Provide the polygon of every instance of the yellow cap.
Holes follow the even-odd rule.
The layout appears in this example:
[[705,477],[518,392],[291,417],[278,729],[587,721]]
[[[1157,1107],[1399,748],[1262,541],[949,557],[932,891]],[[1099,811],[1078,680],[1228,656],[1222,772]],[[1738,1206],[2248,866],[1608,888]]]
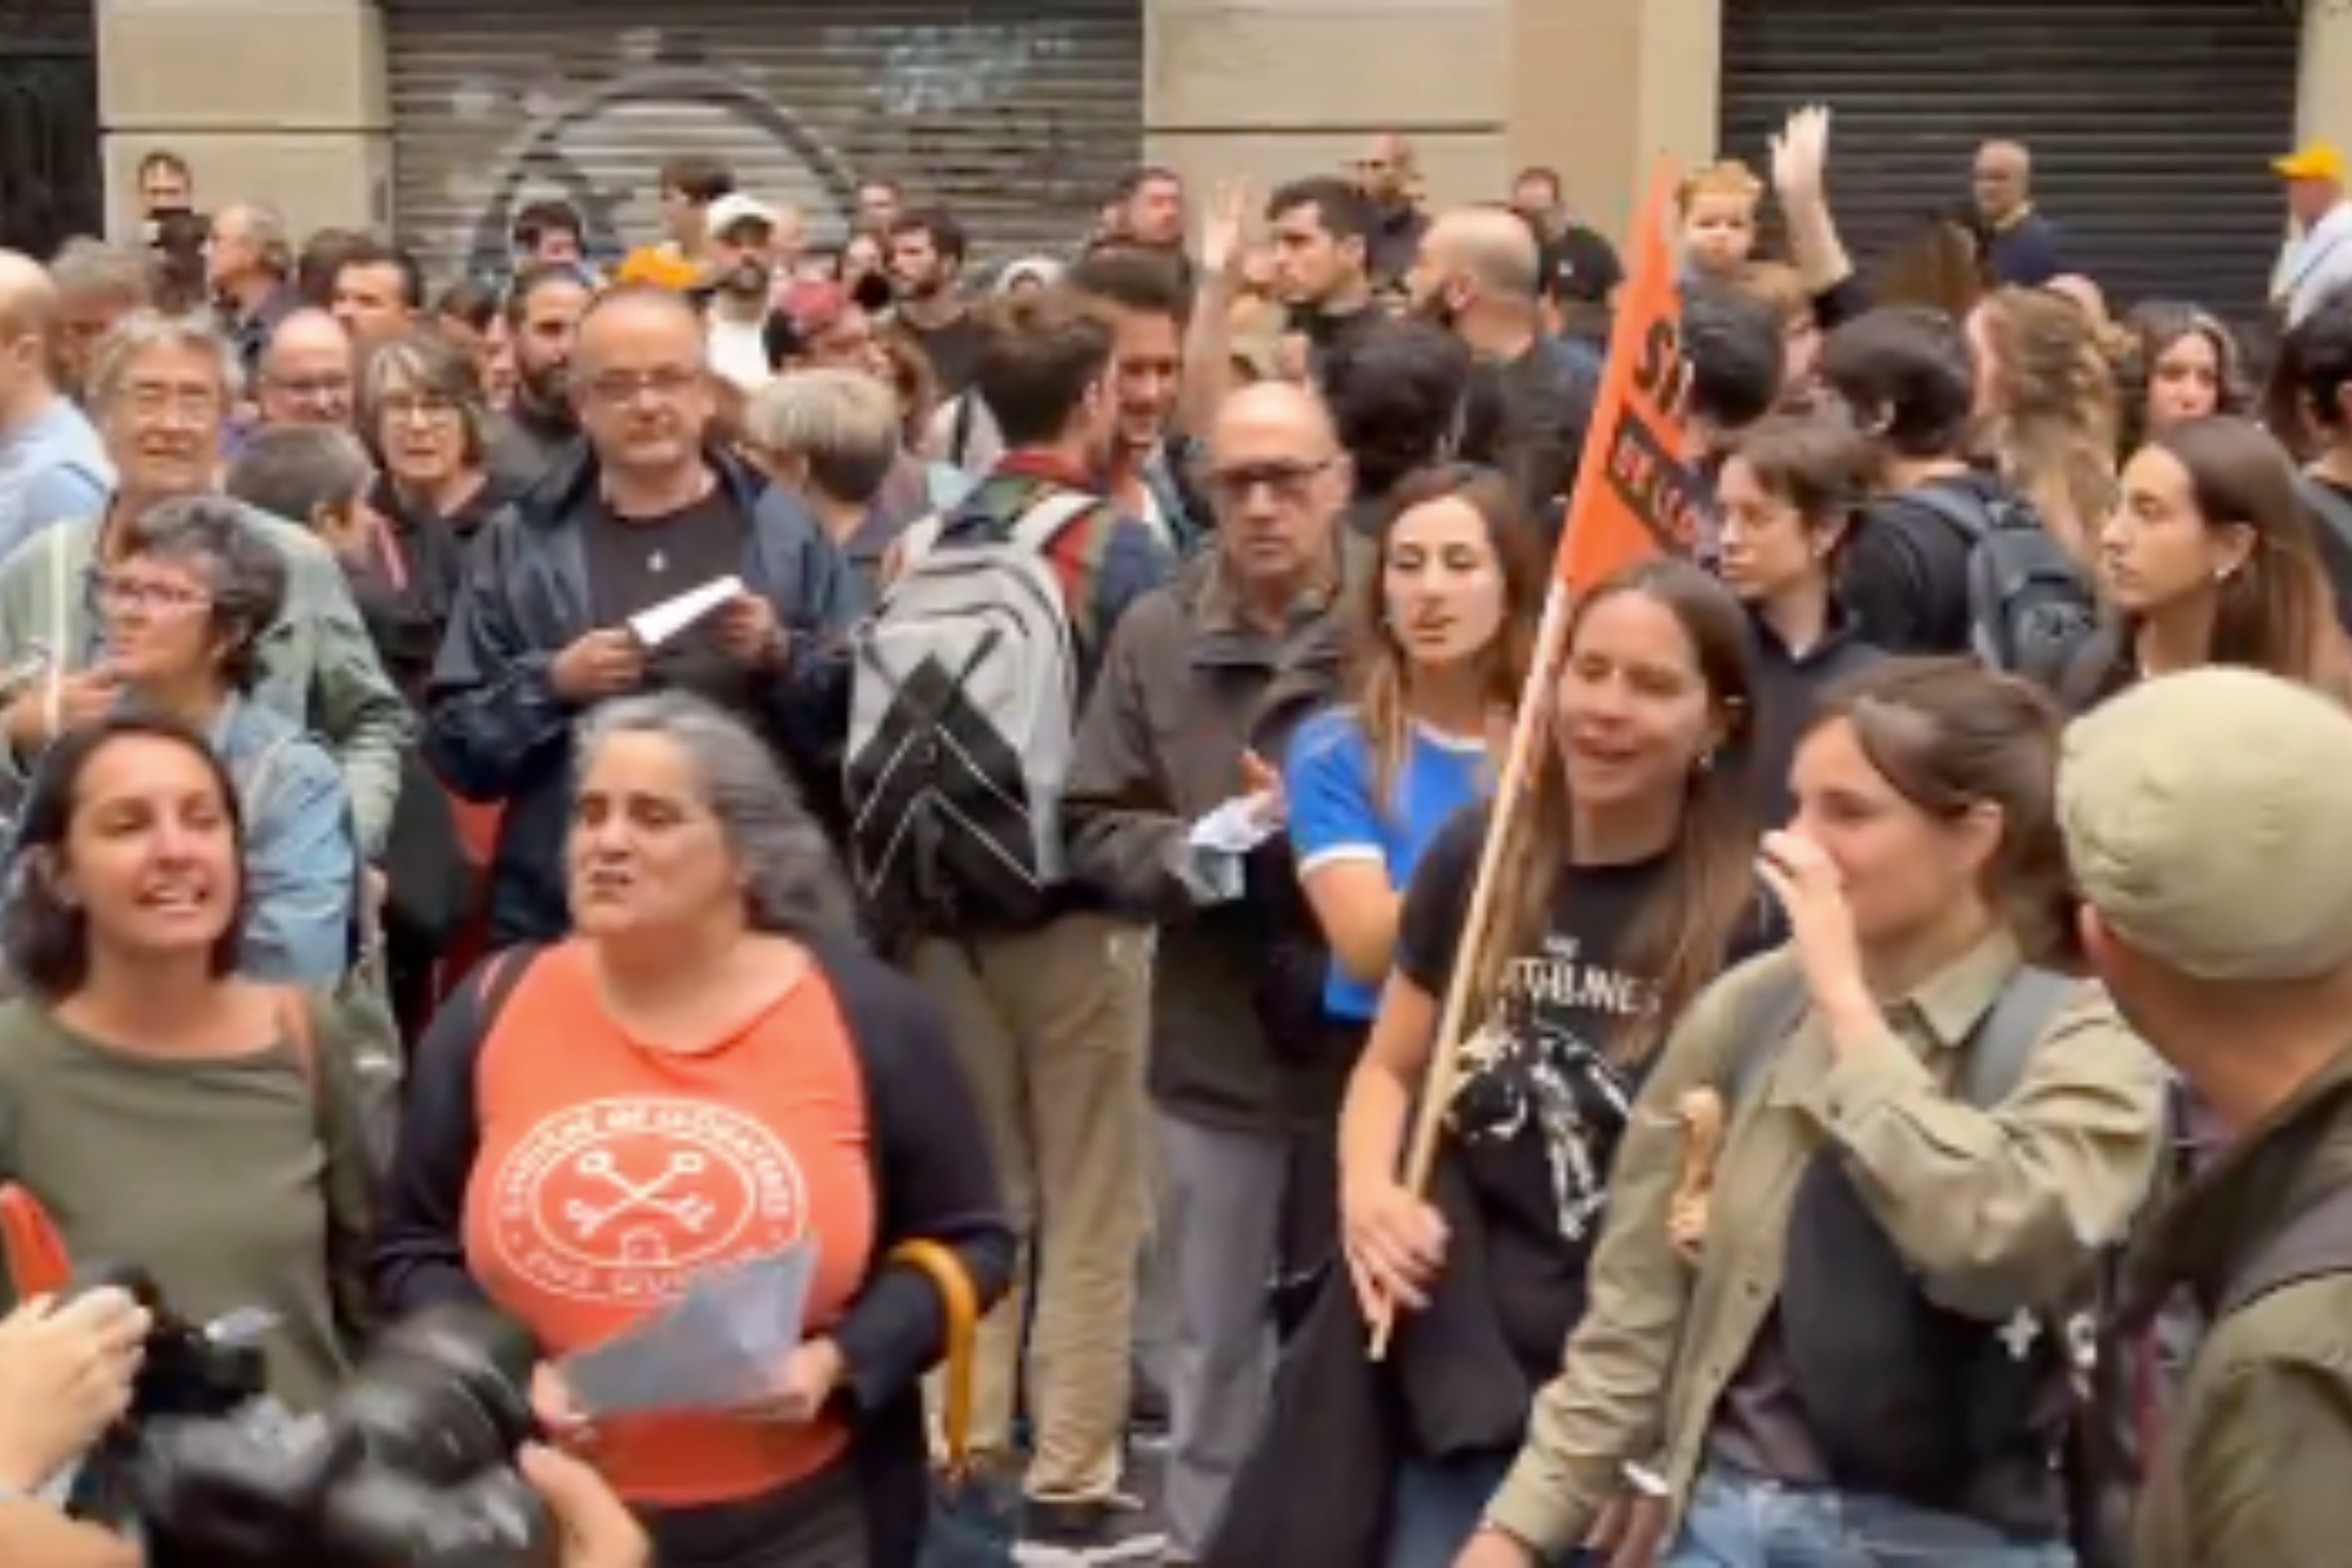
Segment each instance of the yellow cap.
[[2272,167],[2277,174],[2290,179],[2313,179],[2344,183],[2346,175],[2346,162],[2343,152],[2331,142],[2313,141],[2303,145],[2290,155],[2273,160]]

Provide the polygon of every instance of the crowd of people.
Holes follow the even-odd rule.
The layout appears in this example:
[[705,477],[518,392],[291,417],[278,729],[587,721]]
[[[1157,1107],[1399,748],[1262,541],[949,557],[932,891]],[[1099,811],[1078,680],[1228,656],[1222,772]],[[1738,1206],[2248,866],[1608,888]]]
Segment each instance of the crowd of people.
[[[270,1394],[316,1411],[385,1324],[444,1301],[495,1305],[543,1348],[531,1400],[553,1451],[526,1463],[585,1541],[574,1568],[914,1568],[960,1543],[1020,1564],[1372,1568],[2316,1565],[2336,1560],[2352,1275],[2352,206],[2332,147],[2279,161],[2296,223],[2272,324],[2226,324],[2188,299],[2108,303],[2032,198],[2028,149],[1988,142],[1970,207],[1866,272],[1838,239],[1825,110],[1792,114],[1761,174],[1731,159],[1692,172],[1674,207],[1697,555],[1630,560],[1577,595],[1547,663],[1543,616],[1598,408],[1620,259],[1541,168],[1495,202],[1428,211],[1406,137],[1264,194],[1138,167],[1067,255],[979,260],[985,237],[876,178],[836,244],[700,156],[662,171],[663,237],[614,255],[561,202],[524,209],[509,269],[434,291],[396,240],[336,230],[298,239],[264,201],[199,202],[183,161],[149,159],[157,251],[78,240],[49,262],[0,252],[0,1173],[38,1201],[74,1256],[136,1259],[196,1322],[264,1309]],[[128,1548],[49,1513],[42,1491],[119,1408],[144,1319],[105,1297],[0,1323],[0,1533],[27,1563],[115,1563]],[[566,1359],[623,1336],[708,1271],[804,1245],[816,1253],[799,1347],[727,1408],[600,1412],[566,1382]],[[983,1305],[969,1412],[933,1384],[967,1295]],[[1129,1479],[1143,1432],[1164,1452],[1155,1499]],[[978,1464],[942,1491],[931,1461],[947,1436]],[[635,1521],[598,1533],[599,1483]],[[1497,793],[1524,731],[1525,786]]]

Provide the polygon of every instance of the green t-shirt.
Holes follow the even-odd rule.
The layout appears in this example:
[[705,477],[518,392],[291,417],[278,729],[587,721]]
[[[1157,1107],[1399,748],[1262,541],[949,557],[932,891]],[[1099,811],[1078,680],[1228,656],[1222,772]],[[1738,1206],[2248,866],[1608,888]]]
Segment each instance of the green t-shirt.
[[327,1077],[316,1093],[296,1044],[260,1041],[249,1055],[183,1061],[138,1055],[76,1034],[31,1001],[0,1004],[0,1170],[42,1203],[75,1259],[136,1262],[151,1272],[173,1309],[200,1324],[248,1306],[266,1309],[282,1320],[264,1341],[271,1392],[300,1412],[319,1408],[349,1370],[358,1299],[366,1176],[363,1152],[321,1107],[343,1080],[323,1039],[315,1052]]

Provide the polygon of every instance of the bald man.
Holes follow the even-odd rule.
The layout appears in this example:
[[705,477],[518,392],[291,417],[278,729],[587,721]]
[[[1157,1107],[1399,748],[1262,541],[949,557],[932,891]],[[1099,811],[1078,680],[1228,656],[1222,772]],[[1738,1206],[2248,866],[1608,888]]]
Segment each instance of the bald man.
[[1550,337],[1543,330],[1540,244],[1527,219],[1506,207],[1480,207],[1449,212],[1429,228],[1406,284],[1414,313],[1460,336],[1476,358],[1471,406],[1490,406],[1499,418],[1493,450],[1463,452],[1462,456],[1493,463],[1508,476],[1524,511],[1549,545],[1555,543],[1597,395],[1600,367],[1597,354],[1584,342]]
[[96,429],[59,387],[55,376],[63,345],[61,296],[41,264],[14,251],[0,251],[0,562],[39,532],[61,523],[102,515],[115,479]]
[[2067,271],[2062,261],[2058,230],[2034,209],[2031,199],[2031,155],[2022,142],[1994,140],[1981,145],[1976,157],[1973,182],[1975,203],[1987,249],[1987,266],[1996,285],[2039,288]]
[[1377,289],[1399,284],[1411,267],[1430,220],[1416,202],[1420,178],[1415,148],[1402,133],[1386,132],[1374,136],[1352,166],[1355,181],[1373,207],[1375,222],[1367,244],[1367,269]]
[[[1283,748],[1292,727],[1267,715],[1308,713],[1338,700],[1346,595],[1338,591],[1336,535],[1351,483],[1328,416],[1316,396],[1291,384],[1260,383],[1235,392],[1221,405],[1208,441],[1208,484],[1218,516],[1215,548],[1193,558],[1175,582],[1141,598],[1119,623],[1079,734],[1064,805],[1073,873],[1113,903],[1162,922],[1152,987],[1151,1113],[1159,1176],[1157,1247],[1174,1274],[1174,1353],[1167,1366],[1174,1435],[1163,1487],[1168,1561],[1199,1562],[1265,1415],[1271,1350],[1263,1282],[1330,1252],[1336,1178],[1328,1145],[1308,1130],[1335,1125],[1340,1085],[1317,1046],[1324,964],[1319,935],[1287,887],[1291,873],[1244,877],[1239,856],[1190,848],[1191,824],[1244,797],[1281,861]],[[1286,1219],[1318,1207],[1325,1215],[1312,1236],[1285,1237]]]
[[286,316],[271,334],[259,356],[256,390],[262,424],[324,424],[350,427],[353,421],[356,362],[355,349],[346,327],[327,311],[305,306]]

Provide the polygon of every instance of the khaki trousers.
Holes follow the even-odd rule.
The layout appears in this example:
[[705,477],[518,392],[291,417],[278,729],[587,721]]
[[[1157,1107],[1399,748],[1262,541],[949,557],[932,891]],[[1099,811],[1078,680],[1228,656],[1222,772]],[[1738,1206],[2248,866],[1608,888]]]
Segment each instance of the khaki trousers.
[[[1039,1500],[1095,1500],[1117,1487],[1127,1413],[1139,1254],[1151,1212],[1150,1122],[1145,1087],[1153,943],[1151,930],[1097,915],[1069,915],[1034,932],[919,943],[911,964],[914,977],[947,1012],[992,1145],[1010,1216],[1026,1246],[1013,1290],[982,1325],[972,1443],[977,1451],[1009,1451],[1017,1389],[1022,1388],[1024,1324],[1029,1328],[1026,1385],[1034,1448],[1024,1491]],[[1036,1259],[1034,1307],[1026,1298],[1031,1249]]]

